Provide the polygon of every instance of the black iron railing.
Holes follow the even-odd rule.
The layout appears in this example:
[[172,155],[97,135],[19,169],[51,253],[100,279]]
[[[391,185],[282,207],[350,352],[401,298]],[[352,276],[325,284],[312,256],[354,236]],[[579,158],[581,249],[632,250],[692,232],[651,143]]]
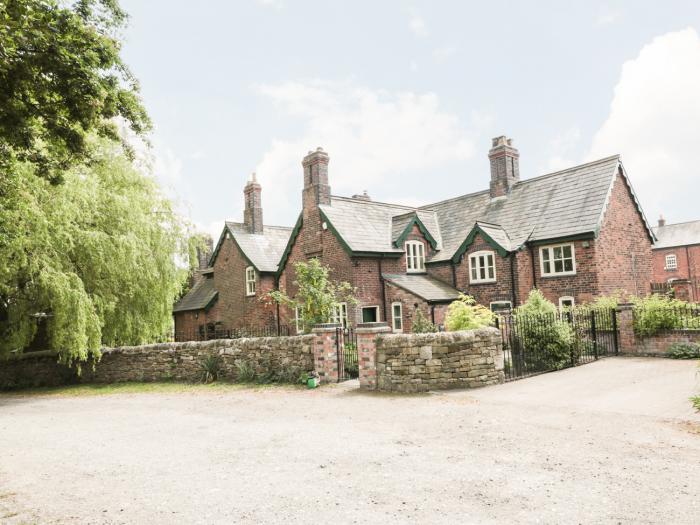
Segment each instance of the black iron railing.
[[612,309],[577,309],[559,314],[541,315],[507,314],[498,316],[496,324],[502,332],[504,356],[504,372],[507,381],[587,363],[618,352],[618,337],[616,311]]
[[357,336],[353,328],[339,328],[336,329],[336,346],[338,365],[338,382],[359,377],[359,365],[357,341]]
[[675,304],[671,303],[651,306],[635,306],[633,309],[633,324],[635,333],[641,337],[645,337],[672,331],[700,330],[700,305],[691,303],[685,304]]
[[294,328],[285,325],[264,327],[242,327],[225,329],[219,326],[209,326],[203,325],[191,330],[178,330],[173,333],[171,340],[176,342],[195,341],[202,341],[218,339],[232,339],[256,337],[275,337],[296,335]]

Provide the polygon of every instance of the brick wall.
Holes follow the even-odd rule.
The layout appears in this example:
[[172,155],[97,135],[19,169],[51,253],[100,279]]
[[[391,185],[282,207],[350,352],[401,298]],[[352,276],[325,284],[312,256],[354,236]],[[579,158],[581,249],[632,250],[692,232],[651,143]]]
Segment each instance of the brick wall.
[[57,363],[55,354],[46,352],[28,353],[0,364],[0,388],[51,386],[75,383],[107,383],[133,381],[159,381],[168,380],[200,382],[202,375],[201,363],[208,356],[216,355],[221,357],[221,379],[225,381],[236,381],[238,374],[238,364],[244,364],[255,369],[257,374],[282,374],[294,379],[303,372],[314,370],[313,335],[306,336],[220,340],[201,342],[170,343],[103,349],[102,357],[93,370],[91,362],[83,365],[81,376],[77,375],[76,370]]
[[[376,336],[376,389],[384,391],[411,392],[420,392],[437,389],[464,388],[472,388],[502,383],[504,379],[503,366],[504,366],[501,336],[497,329],[488,328],[473,331],[430,334],[394,334]],[[363,348],[363,354],[371,353],[371,349]],[[372,383],[368,382],[364,388],[372,388]]]
[[[467,290],[468,294],[474,297],[477,302],[488,307],[494,301],[512,301],[512,295],[511,262],[510,257],[503,257],[498,254],[491,245],[484,240],[481,234],[477,234],[473,242],[468,248],[460,262],[456,267],[457,285],[458,290]],[[469,256],[480,251],[493,251],[496,276],[496,283],[472,283],[470,278],[469,265]]]
[[649,293],[652,279],[652,244],[644,223],[635,205],[630,189],[622,176],[618,173],[614,180],[613,187],[596,244],[596,254],[595,265],[599,273],[598,294],[607,295],[619,290],[642,297]]
[[618,306],[617,318],[619,333],[619,345],[620,353],[632,355],[657,355],[659,356],[667,354],[670,346],[675,343],[700,343],[700,330],[671,330],[662,332],[654,335],[641,337],[636,335],[633,328],[633,310],[632,305],[626,304]]

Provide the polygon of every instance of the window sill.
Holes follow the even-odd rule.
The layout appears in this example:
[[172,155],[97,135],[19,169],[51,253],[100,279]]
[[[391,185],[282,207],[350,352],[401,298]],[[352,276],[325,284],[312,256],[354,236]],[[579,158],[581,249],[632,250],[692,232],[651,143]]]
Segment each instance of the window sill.
[[407,270],[406,273],[409,274],[425,274],[428,272],[425,270]]
[[578,274],[575,272],[561,272],[563,273],[549,274],[543,274],[539,277],[544,278],[551,278],[566,277],[575,276]]
[[495,279],[491,280],[487,280],[471,281],[470,279],[470,285],[492,284],[498,283],[497,282],[497,280]]
[[251,297],[255,297],[257,295],[254,293],[252,294],[246,294],[245,297],[247,298]]

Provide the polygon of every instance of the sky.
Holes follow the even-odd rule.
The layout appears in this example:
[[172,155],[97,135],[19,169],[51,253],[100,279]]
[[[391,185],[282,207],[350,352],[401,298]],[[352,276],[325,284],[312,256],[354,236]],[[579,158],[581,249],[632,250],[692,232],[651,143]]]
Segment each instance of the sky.
[[293,226],[301,207],[302,159],[308,151],[322,146],[330,155],[329,178],[333,195],[350,195],[367,190],[374,200],[420,205],[488,188],[490,138],[507,134],[519,150],[522,180],[619,153],[650,223],[663,213],[669,223],[700,219],[700,166],[700,1],[570,1],[566,2],[402,1],[186,0],[120,0],[130,15],[122,55],[141,84],[142,97],[153,122],[153,174],[196,226],[217,238],[226,219],[242,221],[243,187],[253,171],[261,184],[265,224]]

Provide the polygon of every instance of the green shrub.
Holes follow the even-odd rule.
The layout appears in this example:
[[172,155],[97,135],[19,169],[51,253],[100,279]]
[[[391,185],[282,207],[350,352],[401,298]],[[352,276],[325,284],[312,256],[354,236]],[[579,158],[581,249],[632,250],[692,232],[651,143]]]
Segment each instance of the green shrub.
[[669,348],[668,353],[668,357],[675,359],[700,359],[700,345],[693,343],[673,343]]
[[414,318],[412,324],[412,333],[432,333],[437,332],[437,327],[425,317],[421,310],[417,309],[415,313]]
[[200,367],[202,371],[202,383],[209,383],[213,382],[217,380],[219,376],[221,365],[221,360],[219,356],[215,355],[210,355],[203,359],[200,363]]
[[256,373],[255,369],[249,362],[245,361],[238,361],[235,363],[236,371],[236,382],[246,383],[254,381],[256,378]]
[[575,337],[574,331],[567,322],[559,320],[556,306],[545,298],[541,292],[535,289],[531,291],[526,302],[516,309],[517,332],[519,336],[519,345],[524,351],[523,360],[528,371],[542,371],[562,368],[571,363],[572,359],[577,360],[583,346],[586,342]]
[[684,329],[700,329],[700,317],[693,315],[696,305],[664,296],[651,295],[644,298],[637,298],[633,299],[634,307],[634,329],[636,334],[643,337],[653,335],[664,330]]
[[693,405],[696,410],[700,411],[700,396],[696,396],[691,398],[691,401]]
[[460,294],[459,298],[448,306],[445,322],[446,329],[450,331],[471,330],[494,325],[495,315],[487,308],[478,304],[471,296]]

